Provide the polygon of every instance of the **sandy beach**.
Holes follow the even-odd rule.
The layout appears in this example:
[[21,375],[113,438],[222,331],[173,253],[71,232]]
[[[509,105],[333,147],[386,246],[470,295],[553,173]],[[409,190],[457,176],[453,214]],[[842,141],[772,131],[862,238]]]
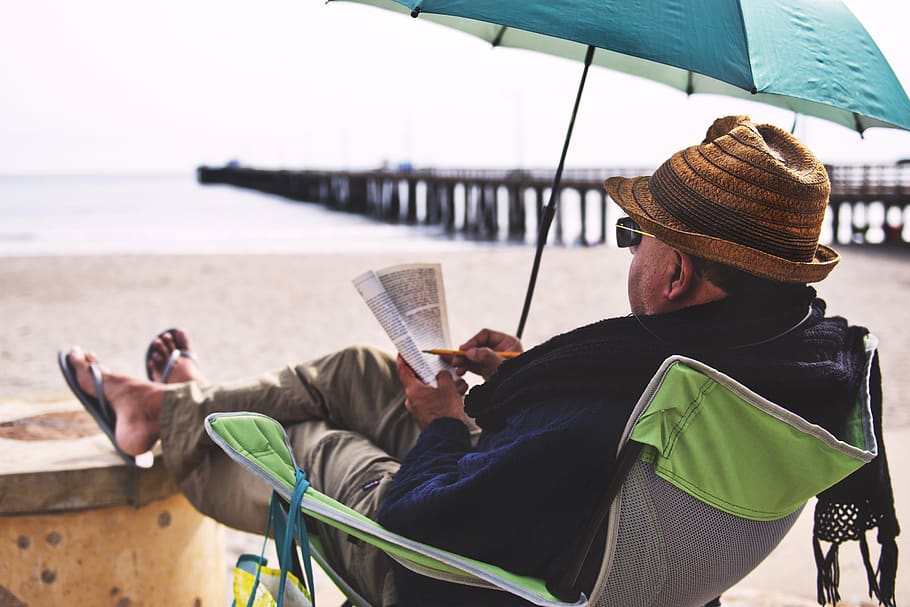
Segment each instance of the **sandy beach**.
[[[524,247],[499,247],[438,253],[176,256],[0,257],[0,402],[37,403],[71,398],[57,368],[55,354],[61,346],[77,344],[97,353],[107,365],[118,371],[144,375],[143,356],[150,338],[166,327],[179,326],[189,329],[202,366],[213,381],[235,379],[313,357],[356,342],[390,348],[390,343],[350,283],[352,277],[367,269],[420,260],[443,263],[453,340],[459,342],[485,326],[515,331],[534,250]],[[844,251],[842,264],[817,288],[831,311],[871,328],[879,337],[884,379],[886,438],[897,503],[905,525],[910,521],[910,478],[903,467],[910,457],[910,331],[905,321],[906,297],[910,284],[908,256],[854,248]],[[626,314],[625,275],[630,255],[625,252],[598,247],[548,250],[544,256],[539,283],[523,341],[528,348],[554,334],[604,317]],[[810,542],[812,503],[781,547],[759,568],[730,593],[728,604],[773,605],[811,605],[815,595],[815,571]],[[861,605],[867,591],[856,547],[848,545],[842,552],[842,593],[849,604]],[[255,537],[229,532],[225,558],[231,563],[239,550],[258,550]],[[907,603],[910,566],[905,556],[898,578],[898,603]],[[909,546],[899,537],[901,550]]]

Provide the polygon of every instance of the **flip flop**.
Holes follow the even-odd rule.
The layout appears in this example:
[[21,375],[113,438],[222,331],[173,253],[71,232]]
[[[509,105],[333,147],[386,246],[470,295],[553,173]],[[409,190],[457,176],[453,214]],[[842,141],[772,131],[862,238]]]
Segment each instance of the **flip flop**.
[[[198,360],[195,354],[189,351],[178,349],[173,350],[167,361],[161,374],[160,383],[166,383],[173,368],[177,361],[182,357],[188,358],[198,365]],[[147,377],[150,381],[156,381],[153,377],[150,365],[150,358],[156,351],[150,343],[145,356],[145,365]],[[167,335],[171,335],[176,344],[176,328],[170,328],[156,335],[156,338],[161,338]]]
[[58,353],[58,364],[66,382],[71,390],[111,442],[118,454],[130,464],[136,466],[135,458],[123,452],[117,444],[115,438],[116,415],[104,396],[101,366],[97,363],[91,363],[90,367],[97,396],[91,396],[79,386],[75,372],[68,358],[68,350],[62,348]]

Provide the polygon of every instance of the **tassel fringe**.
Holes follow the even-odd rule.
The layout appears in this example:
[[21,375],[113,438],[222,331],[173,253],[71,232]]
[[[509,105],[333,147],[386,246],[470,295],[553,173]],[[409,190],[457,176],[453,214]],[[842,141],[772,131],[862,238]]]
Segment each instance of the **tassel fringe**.
[[865,534],[861,534],[858,540],[863,563],[866,573],[870,597],[880,597],[880,590],[876,573],[872,566],[868,543]]
[[[878,565],[874,570],[871,563],[869,546],[864,533],[858,539],[869,588],[869,596],[878,600],[879,604],[885,607],[896,607],[895,586],[898,558],[897,542],[890,538],[882,541]],[[839,555],[839,543],[832,543],[825,554],[818,538],[813,538],[813,548],[817,569],[817,600],[820,605],[836,605],[842,599],[839,590],[840,578]]]
[[898,550],[896,542],[892,537],[886,540],[881,540],[881,549],[878,567],[879,592],[876,596],[881,603],[887,607],[896,607],[895,586],[898,562]]
[[823,554],[821,543],[817,538],[813,538],[813,548],[817,569],[817,600],[820,605],[830,604],[835,605],[840,601],[839,586],[839,578],[840,574],[838,556],[838,549],[839,545],[835,543],[830,546],[827,555]]

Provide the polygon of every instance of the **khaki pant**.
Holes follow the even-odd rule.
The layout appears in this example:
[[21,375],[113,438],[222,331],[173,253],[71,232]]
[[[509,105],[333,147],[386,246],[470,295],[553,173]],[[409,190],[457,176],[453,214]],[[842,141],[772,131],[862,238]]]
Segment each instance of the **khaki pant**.
[[[205,435],[203,419],[212,412],[253,411],[273,417],[285,427],[298,465],[315,488],[374,520],[384,497],[402,459],[419,436],[419,429],[404,407],[405,396],[395,370],[395,358],[369,348],[351,348],[308,363],[263,376],[256,381],[232,385],[203,387],[193,383],[179,385],[168,391],[161,409],[161,435],[165,462],[182,491],[200,511],[232,527],[254,533],[263,533],[268,510],[270,487],[229,458]],[[322,524],[313,530],[322,538],[328,562],[374,605],[393,605],[396,600],[389,559],[380,551]]]

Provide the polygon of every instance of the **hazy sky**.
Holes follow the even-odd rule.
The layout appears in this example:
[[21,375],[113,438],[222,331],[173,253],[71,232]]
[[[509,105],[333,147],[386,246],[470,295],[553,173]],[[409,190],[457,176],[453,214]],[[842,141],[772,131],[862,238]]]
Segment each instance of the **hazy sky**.
[[[125,0],[4,0],[0,5],[0,174],[59,172],[182,171],[203,164],[220,165],[232,158],[260,167],[368,167],[407,160],[419,166],[556,166],[582,65],[522,50],[495,49],[465,34],[370,7],[339,2],[327,5],[318,0],[211,0],[140,2]],[[568,161],[570,167],[654,166],[677,149],[698,142],[714,116],[742,112],[789,129],[793,115],[752,103],[711,96],[686,96],[669,88],[592,67]],[[802,117],[796,132],[827,162],[890,162],[910,155],[910,133],[871,128],[863,139],[849,129]],[[852,0],[847,3],[870,32],[906,88],[910,87],[909,3],[895,0]]]

